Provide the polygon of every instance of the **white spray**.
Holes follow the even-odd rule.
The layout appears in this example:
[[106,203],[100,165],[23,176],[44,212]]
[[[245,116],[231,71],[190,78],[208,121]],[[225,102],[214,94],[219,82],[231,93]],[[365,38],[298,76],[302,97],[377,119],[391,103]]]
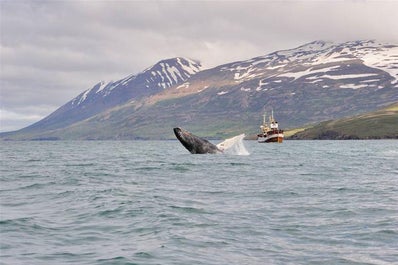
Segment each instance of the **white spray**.
[[226,154],[237,155],[248,155],[250,154],[245,147],[243,143],[243,140],[246,134],[242,134],[231,138],[229,138],[218,144],[216,146]]

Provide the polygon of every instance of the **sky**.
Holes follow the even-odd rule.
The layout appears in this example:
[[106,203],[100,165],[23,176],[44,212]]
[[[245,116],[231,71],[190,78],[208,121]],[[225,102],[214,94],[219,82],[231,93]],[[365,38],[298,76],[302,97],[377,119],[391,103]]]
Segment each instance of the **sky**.
[[0,132],[20,129],[40,120],[81,93],[101,81],[115,81],[142,71],[161,60],[179,56],[199,60],[205,68],[264,55],[278,50],[289,49],[317,40],[340,42],[370,39],[398,45],[398,1],[380,1],[358,0],[334,1],[321,0],[315,1],[266,1],[191,1],[75,0],[63,1],[29,0],[0,0]]

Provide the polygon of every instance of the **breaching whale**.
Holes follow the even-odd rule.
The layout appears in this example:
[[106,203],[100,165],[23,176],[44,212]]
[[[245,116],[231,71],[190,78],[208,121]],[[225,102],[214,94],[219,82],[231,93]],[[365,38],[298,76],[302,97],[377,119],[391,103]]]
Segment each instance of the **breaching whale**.
[[204,139],[194,135],[188,131],[178,127],[173,129],[176,137],[181,143],[190,153],[195,154],[212,154],[221,153],[224,152],[215,145]]
[[204,139],[194,135],[190,132],[178,127],[173,129],[175,134],[177,138],[187,150],[193,154],[215,154],[220,153],[236,155],[248,155],[250,154],[246,149],[242,141],[246,134],[241,134],[231,138],[225,140],[219,144],[215,145]]

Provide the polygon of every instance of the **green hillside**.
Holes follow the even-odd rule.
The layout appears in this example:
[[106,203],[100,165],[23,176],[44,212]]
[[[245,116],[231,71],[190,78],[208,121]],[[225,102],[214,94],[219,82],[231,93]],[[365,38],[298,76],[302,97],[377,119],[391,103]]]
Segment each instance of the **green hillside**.
[[383,109],[365,114],[352,117],[323,122],[317,125],[296,133],[288,139],[398,139],[398,102]]

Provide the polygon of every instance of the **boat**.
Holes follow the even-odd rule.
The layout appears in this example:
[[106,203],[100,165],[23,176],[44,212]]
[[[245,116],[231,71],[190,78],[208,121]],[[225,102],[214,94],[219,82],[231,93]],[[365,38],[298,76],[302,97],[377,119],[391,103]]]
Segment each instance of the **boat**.
[[263,118],[263,123],[260,127],[261,132],[257,136],[257,141],[260,143],[282,143],[284,138],[284,131],[279,129],[278,122],[274,119],[273,110],[272,113],[270,117],[269,118],[269,122],[267,125],[266,118],[266,113],[264,113]]

